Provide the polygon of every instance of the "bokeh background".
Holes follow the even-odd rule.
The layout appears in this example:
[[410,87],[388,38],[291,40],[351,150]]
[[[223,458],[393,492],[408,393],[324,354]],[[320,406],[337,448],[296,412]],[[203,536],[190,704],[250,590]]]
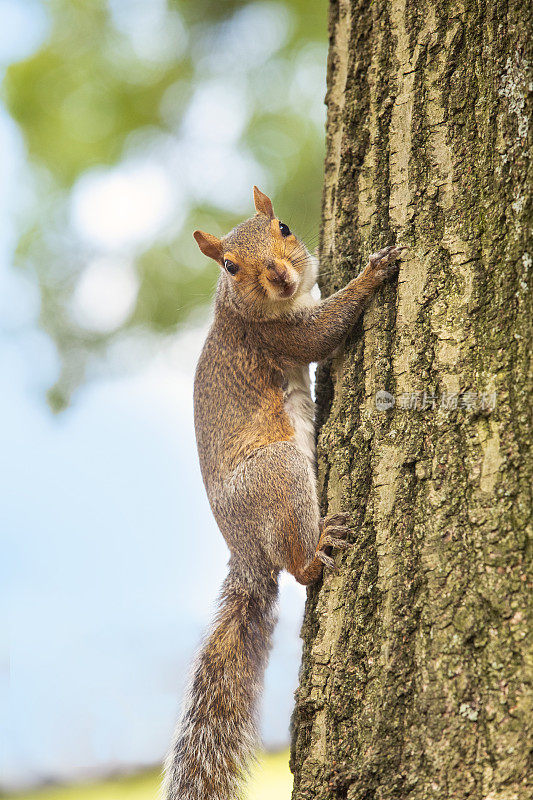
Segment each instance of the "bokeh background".
[[[6,794],[52,783],[71,784],[158,766],[164,755],[177,714],[189,661],[210,617],[228,554],[207,507],[197,465],[192,422],[192,376],[206,328],[218,268],[199,253],[190,231],[198,227],[219,235],[253,212],[251,187],[255,183],[272,196],[278,214],[314,247],[318,225],[323,162],[327,10],[325,1],[97,0],[0,0],[0,526],[3,544],[1,595],[3,615],[1,788]],[[299,629],[305,593],[288,577],[282,580],[280,619],[267,677],[263,717],[263,741],[271,751],[285,747],[300,654]],[[144,780],[109,784],[91,797],[153,797],[156,772]],[[285,756],[267,762],[286,771]]]

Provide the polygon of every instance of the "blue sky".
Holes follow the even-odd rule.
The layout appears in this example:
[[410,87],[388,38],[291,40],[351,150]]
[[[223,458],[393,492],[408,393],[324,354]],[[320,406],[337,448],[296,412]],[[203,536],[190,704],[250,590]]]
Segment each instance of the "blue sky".
[[[2,427],[1,448],[3,465],[0,525],[4,533],[5,571],[3,590],[8,607],[9,687],[7,745],[4,749],[2,773],[9,784],[88,775],[101,770],[152,763],[163,757],[193,649],[209,618],[216,593],[224,575],[227,552],[205,501],[194,448],[190,402],[190,377],[162,356],[140,374],[93,383],[81,392],[72,408],[57,418],[50,415],[39,392],[32,388],[31,359],[15,341],[0,342],[2,374],[9,376],[0,399],[0,417],[10,423]],[[298,633],[303,592],[286,577],[277,642],[268,675],[263,732],[267,743],[274,746],[285,742],[299,655]],[[181,343],[190,356],[201,336],[186,334]]]
[[[0,524],[3,546],[2,605],[7,622],[1,652],[3,706],[7,709],[0,767],[4,787],[90,776],[118,768],[131,768],[160,761],[168,745],[190,659],[209,617],[226,568],[227,552],[206,502],[197,463],[192,424],[192,379],[195,360],[205,334],[205,320],[178,336],[151,343],[148,358],[145,343],[127,342],[127,368],[100,373],[75,395],[71,408],[54,417],[45,405],[44,392],[55,380],[59,366],[54,347],[37,326],[38,299],[35,287],[11,267],[16,232],[15,221],[29,188],[23,144],[15,126],[0,105],[0,459]],[[300,654],[299,629],[305,592],[287,576],[282,583],[281,614],[267,679],[263,719],[264,740],[272,747],[285,743]],[[74,311],[101,328],[120,319],[133,277],[125,270],[94,263],[77,297]],[[46,17],[39,3],[1,1],[0,64],[29,55],[46,33]],[[106,215],[99,229],[94,221],[94,182],[76,199],[80,219],[91,235],[123,240],[127,233],[118,221],[115,231]],[[118,179],[115,171],[103,190],[112,204],[121,188],[131,198],[131,181]],[[99,302],[102,274],[115,291],[108,306]],[[154,182],[154,172],[134,179]]]

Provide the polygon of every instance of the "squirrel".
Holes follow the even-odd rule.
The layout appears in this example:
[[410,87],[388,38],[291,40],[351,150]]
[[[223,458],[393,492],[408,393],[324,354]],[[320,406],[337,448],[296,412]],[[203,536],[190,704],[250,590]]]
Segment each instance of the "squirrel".
[[271,200],[254,185],[255,214],[220,239],[197,229],[193,234],[201,251],[221,267],[215,302],[214,319],[197,365],[194,387],[195,428],[201,472],[213,514],[230,550],[229,570],[221,590],[219,610],[196,658],[184,707],[166,765],[163,793],[166,800],[229,800],[236,797],[257,746],[257,708],[275,621],[279,572],[286,569],[304,586],[319,579],[324,566],[335,568],[329,549],[352,547],[346,540],[348,514],[334,514],[321,519],[316,486],[314,407],[310,392],[309,363],[323,361],[341,344],[360,315],[367,300],[384,281],[398,272],[397,260],[404,247],[390,246],[370,256],[368,265],[342,289],[319,303],[310,294],[316,281],[318,262],[286,224],[275,217]]

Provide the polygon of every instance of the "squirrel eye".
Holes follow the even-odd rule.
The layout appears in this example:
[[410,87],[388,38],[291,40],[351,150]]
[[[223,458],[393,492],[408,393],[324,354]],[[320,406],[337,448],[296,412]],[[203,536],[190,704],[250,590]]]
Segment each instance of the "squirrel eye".
[[235,275],[238,271],[239,267],[231,261],[225,258],[224,262],[224,266],[227,272],[231,275]]
[[291,233],[291,232],[288,226],[284,223],[280,221],[279,223],[279,227],[283,237],[288,237]]

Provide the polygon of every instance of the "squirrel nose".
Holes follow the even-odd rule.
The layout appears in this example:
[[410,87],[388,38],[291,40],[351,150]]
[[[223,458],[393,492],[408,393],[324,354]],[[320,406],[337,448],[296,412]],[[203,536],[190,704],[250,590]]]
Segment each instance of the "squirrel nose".
[[287,268],[279,266],[275,264],[269,264],[269,273],[268,278],[274,283],[287,283],[289,279],[288,277]]

